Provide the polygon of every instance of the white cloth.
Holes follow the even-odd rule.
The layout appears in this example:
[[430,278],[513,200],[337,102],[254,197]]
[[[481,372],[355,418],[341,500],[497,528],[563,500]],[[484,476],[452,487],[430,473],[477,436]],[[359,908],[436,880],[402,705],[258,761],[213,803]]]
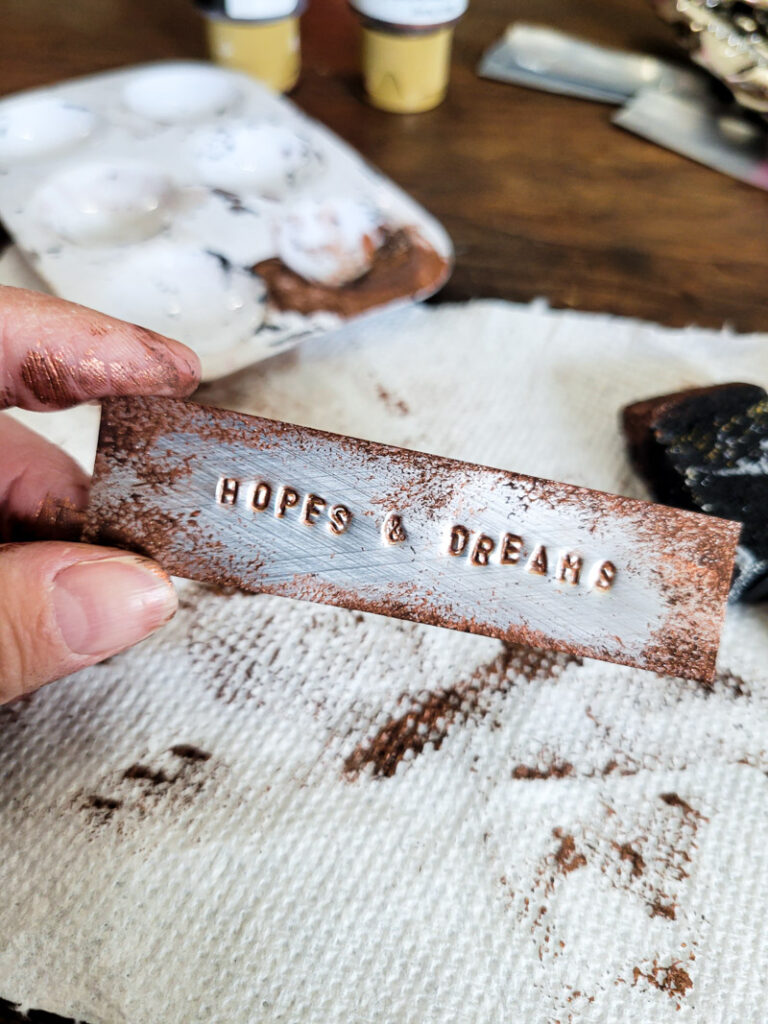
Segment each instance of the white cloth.
[[[748,1022],[764,1020],[768,973],[763,887],[768,871],[768,613],[762,607],[729,609],[715,689],[620,667],[504,648],[495,640],[278,598],[225,594],[184,582],[181,611],[169,626],[139,647],[0,711],[0,997],[99,1024],[336,1024],[488,1024]],[[616,417],[627,401],[709,381],[768,380],[768,340],[700,330],[676,331],[605,317],[489,302],[402,310],[341,331],[203,390],[206,402],[636,496],[644,494],[627,463]],[[86,465],[94,447],[95,412],[89,408],[60,416],[22,418],[68,443]],[[197,761],[181,744],[211,755]]]

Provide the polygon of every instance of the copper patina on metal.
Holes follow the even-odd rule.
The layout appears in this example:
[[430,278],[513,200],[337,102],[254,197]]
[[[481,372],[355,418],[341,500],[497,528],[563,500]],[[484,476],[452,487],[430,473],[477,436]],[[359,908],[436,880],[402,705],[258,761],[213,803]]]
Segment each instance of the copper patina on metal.
[[84,539],[130,548],[155,558],[171,573],[193,579],[373,612],[707,681],[712,679],[740,527],[737,523],[591,490],[180,401],[155,398],[117,399],[104,402],[99,444]]

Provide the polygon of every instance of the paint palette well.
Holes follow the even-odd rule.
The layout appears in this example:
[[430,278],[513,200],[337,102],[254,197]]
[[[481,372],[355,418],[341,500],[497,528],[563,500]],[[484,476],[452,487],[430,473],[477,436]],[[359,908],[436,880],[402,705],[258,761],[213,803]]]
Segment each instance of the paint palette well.
[[56,294],[185,341],[202,356],[204,379],[218,378],[361,314],[425,298],[441,287],[451,270],[452,246],[443,228],[418,205],[324,127],[301,114],[293,104],[244,75],[202,63],[170,62],[110,72],[6,98],[0,104],[0,216],[32,267]]

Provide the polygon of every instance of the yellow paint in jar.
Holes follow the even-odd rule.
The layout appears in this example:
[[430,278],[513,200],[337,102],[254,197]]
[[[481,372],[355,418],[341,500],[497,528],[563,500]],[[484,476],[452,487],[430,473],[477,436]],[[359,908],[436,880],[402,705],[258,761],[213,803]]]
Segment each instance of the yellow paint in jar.
[[429,31],[409,32],[388,30],[386,26],[371,27],[364,23],[362,28],[363,44],[363,75],[366,94],[373,105],[386,111],[401,113],[413,113],[427,111],[439,105],[445,97],[449,80],[451,51],[454,27],[448,24]]
[[301,58],[298,14],[270,21],[242,21],[212,16],[206,18],[208,40],[210,53],[215,62],[225,67],[248,73],[279,92],[287,92],[295,86],[299,79],[301,64]]

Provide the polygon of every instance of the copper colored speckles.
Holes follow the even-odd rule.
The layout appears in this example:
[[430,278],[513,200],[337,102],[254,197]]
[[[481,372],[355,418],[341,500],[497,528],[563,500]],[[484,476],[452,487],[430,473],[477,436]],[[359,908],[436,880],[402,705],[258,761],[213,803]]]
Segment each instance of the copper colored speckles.
[[85,521],[84,503],[80,505],[66,499],[56,498],[48,495],[41,504],[38,514],[31,530],[31,534],[45,539],[69,540],[74,541],[79,540]]
[[[167,339],[151,330],[132,324],[130,328],[131,337],[140,343],[148,355],[145,366],[135,368],[134,377],[144,375],[143,383],[149,388],[161,386],[177,393],[184,391],[188,393],[189,389],[183,380],[178,363],[169,351]],[[197,376],[197,368],[190,357],[186,362],[189,380],[194,380]],[[116,391],[120,395],[134,392],[135,388]],[[112,367],[113,375],[116,371],[116,365]]]
[[39,342],[22,356],[16,373],[7,372],[8,379],[0,390],[0,408],[15,405],[56,409],[109,395],[154,394],[188,394],[199,379],[194,355],[179,345],[140,326],[108,321],[83,324],[82,334],[93,337],[93,343],[83,350],[74,343],[57,346]]
[[20,376],[23,384],[40,404],[58,407],[71,403],[82,395],[71,362],[63,356],[46,351],[31,350],[25,357],[21,365]]
[[705,680],[712,678],[738,534],[737,524],[629,499],[286,424],[164,399],[115,399],[105,403],[85,539],[131,548],[158,559],[170,572],[198,580],[368,611],[486,635],[513,642]]
[[88,497],[87,489],[84,487],[74,490],[75,500],[49,494],[42,499],[34,514],[29,516],[16,516],[11,509],[6,509],[0,517],[0,543],[36,540],[61,540],[76,541],[80,539],[86,518],[85,509]]

